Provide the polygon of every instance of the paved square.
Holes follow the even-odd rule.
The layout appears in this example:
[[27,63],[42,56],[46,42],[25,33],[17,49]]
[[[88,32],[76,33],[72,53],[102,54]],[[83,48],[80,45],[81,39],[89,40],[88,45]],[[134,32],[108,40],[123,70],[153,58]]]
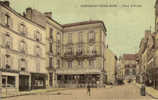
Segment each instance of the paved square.
[[67,90],[56,92],[52,92],[40,94],[34,95],[23,96],[15,97],[4,99],[5,100],[155,100],[148,96],[140,96],[140,92],[139,88],[138,88],[133,84],[129,84],[121,86],[116,86],[104,88],[97,88],[92,89],[91,94],[91,96],[88,96],[87,91],[87,89],[75,89]]

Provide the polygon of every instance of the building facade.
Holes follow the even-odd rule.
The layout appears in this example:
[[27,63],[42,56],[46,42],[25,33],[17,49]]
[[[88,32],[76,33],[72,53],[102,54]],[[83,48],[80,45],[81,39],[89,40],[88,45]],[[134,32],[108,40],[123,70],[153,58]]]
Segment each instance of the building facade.
[[106,59],[105,63],[106,67],[105,67],[107,78],[106,77],[107,84],[115,84],[116,82],[116,70],[117,58],[115,54],[108,48],[106,48],[105,53],[105,59]]
[[123,58],[124,72],[125,70],[124,75],[124,79],[127,80],[135,80],[136,79],[136,75],[137,71],[136,73],[137,65],[136,58],[136,54],[124,54],[122,60]]
[[[11,8],[8,1],[1,1],[0,4],[0,70],[2,74],[2,87],[4,88],[13,89],[17,91],[22,91],[34,89],[56,87],[85,87],[89,84],[95,87],[102,87],[107,81],[107,75],[109,80],[114,81],[114,76],[115,57],[111,51],[109,52],[105,50],[107,49],[106,42],[106,33],[107,31],[103,21],[88,21],[76,23],[62,25],[52,19],[52,13],[50,12],[41,13],[35,9],[27,8],[25,12],[21,15]],[[113,60],[113,62],[109,63],[107,62]],[[111,67],[110,71],[107,67]],[[107,65],[112,63],[112,65]],[[106,73],[109,72],[109,74]]]
[[47,73],[47,71],[45,67],[46,61],[46,56],[45,51],[46,39],[45,41],[46,36],[45,32],[45,28],[38,24],[33,22],[18,14],[17,12],[10,8],[9,3],[10,2],[5,1],[4,2],[0,2],[0,16],[1,14],[0,21],[0,69],[2,72],[2,88],[14,89],[19,90],[27,90],[39,88],[45,88]]
[[116,79],[119,85],[120,84],[122,84],[118,82],[120,81],[120,82],[124,80],[125,72],[124,64],[123,61],[123,57],[120,56],[118,60],[117,59],[116,72]]
[[62,51],[61,55],[62,63],[60,68],[56,70],[57,79],[57,83],[59,87],[73,87],[71,86],[78,87],[86,87],[87,84],[91,84],[95,86],[103,85],[103,84],[105,80],[105,51],[106,45],[105,41],[106,37],[106,29],[103,22],[101,21],[86,21],[88,22],[84,22],[69,24],[63,25],[63,30],[62,47]]

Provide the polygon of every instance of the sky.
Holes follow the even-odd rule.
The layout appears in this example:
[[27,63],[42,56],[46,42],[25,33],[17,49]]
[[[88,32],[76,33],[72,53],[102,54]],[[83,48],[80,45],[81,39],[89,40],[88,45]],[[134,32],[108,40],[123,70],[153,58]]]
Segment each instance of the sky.
[[[144,35],[144,31],[147,29],[151,29],[153,33],[154,31],[154,25],[155,21],[154,6],[156,0],[9,0],[12,8],[21,13],[28,7],[31,7],[36,9],[42,12],[47,12],[51,11],[52,13],[52,18],[61,24],[65,24],[70,23],[83,21],[94,20],[100,20],[104,21],[104,23],[107,29],[107,43],[109,48],[118,56],[120,56],[125,53],[137,53],[139,49],[140,40],[142,39]],[[93,5],[93,7],[86,7],[83,5]],[[131,7],[132,5],[136,5],[136,7]],[[104,5],[102,6],[99,5]]]

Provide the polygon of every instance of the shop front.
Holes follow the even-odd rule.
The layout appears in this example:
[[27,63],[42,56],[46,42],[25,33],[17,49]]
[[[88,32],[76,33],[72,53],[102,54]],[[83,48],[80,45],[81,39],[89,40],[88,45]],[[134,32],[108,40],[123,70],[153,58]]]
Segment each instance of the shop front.
[[19,91],[26,91],[30,90],[29,81],[29,77],[30,79],[29,75],[19,75]]
[[42,89],[46,88],[46,86],[47,74],[39,73],[31,73],[31,89]]

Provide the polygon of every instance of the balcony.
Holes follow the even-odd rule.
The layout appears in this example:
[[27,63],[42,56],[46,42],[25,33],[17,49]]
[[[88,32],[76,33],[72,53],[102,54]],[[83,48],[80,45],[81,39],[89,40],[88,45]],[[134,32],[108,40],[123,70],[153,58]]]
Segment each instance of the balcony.
[[51,65],[45,68],[49,71],[56,71],[56,70],[53,65]]
[[64,54],[62,58],[65,59],[87,59],[97,57],[99,56],[97,53],[96,49],[95,51],[90,52],[92,53],[87,53],[87,54],[82,51],[77,51],[75,55],[73,52],[69,52],[65,53]]

